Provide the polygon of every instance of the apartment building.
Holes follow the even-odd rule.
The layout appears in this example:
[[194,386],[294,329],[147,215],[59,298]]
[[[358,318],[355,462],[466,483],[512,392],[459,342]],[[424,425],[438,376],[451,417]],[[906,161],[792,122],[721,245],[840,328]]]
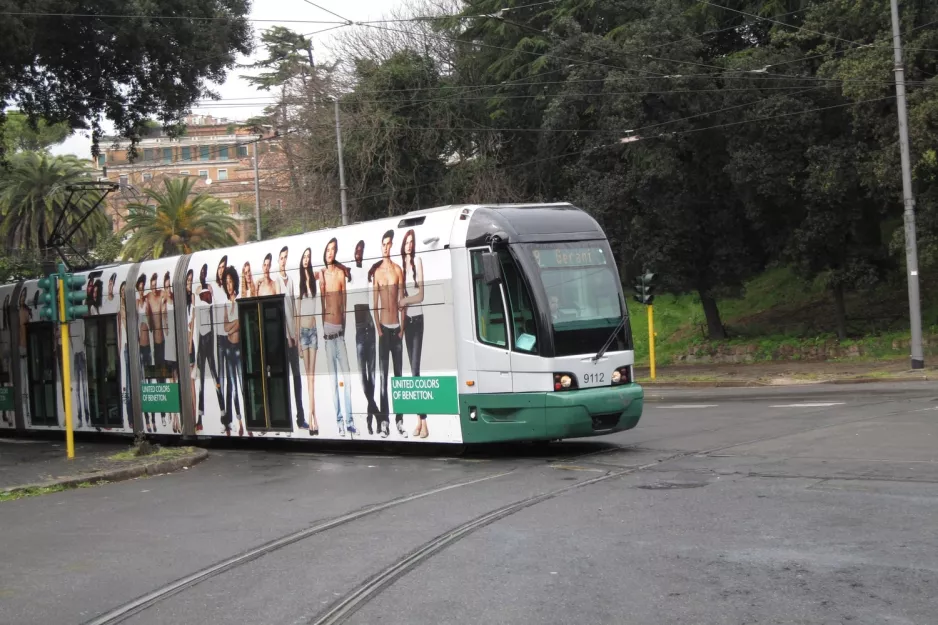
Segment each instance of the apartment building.
[[170,139],[161,128],[153,128],[136,146],[136,158],[131,161],[129,140],[118,137],[105,137],[101,142],[101,153],[97,159],[98,177],[119,183],[119,190],[109,196],[106,211],[116,232],[123,227],[127,203],[144,201],[146,189],[168,178],[190,176],[199,178],[193,193],[207,192],[228,204],[240,227],[236,237],[243,243],[255,229],[255,157],[259,157],[258,168],[261,173],[262,206],[282,206],[284,199],[280,182],[273,186],[264,179],[272,177],[272,163],[280,160],[279,146],[270,129],[261,132],[243,127],[238,123],[203,115],[191,115],[186,118],[187,130],[184,136]]

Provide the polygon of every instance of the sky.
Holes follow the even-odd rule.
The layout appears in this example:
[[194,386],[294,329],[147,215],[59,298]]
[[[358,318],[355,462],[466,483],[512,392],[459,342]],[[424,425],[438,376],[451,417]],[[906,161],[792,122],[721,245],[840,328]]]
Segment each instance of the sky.
[[[303,0],[254,0],[250,16],[251,20],[274,20],[270,21],[255,21],[253,25],[257,41],[262,30],[278,25],[306,34],[333,26],[329,24],[305,24],[293,22],[279,22],[275,20],[310,20],[339,21],[329,10],[348,20],[355,21],[379,19],[401,4],[401,0],[312,0],[320,9]],[[270,101],[270,95],[247,84],[239,75],[250,72],[236,68],[231,71],[225,83],[211,86],[224,100],[241,99],[236,103],[245,105],[254,103],[251,98]],[[193,109],[193,113],[210,115],[239,121],[262,113],[263,105],[249,106],[223,107],[217,103],[211,106]],[[75,133],[63,143],[51,148],[52,154],[71,154],[90,159],[90,131]],[[321,58],[329,58],[329,40],[339,30],[311,36],[314,46],[314,54]],[[248,64],[264,57],[264,49],[258,48],[252,57],[239,57],[238,64]],[[105,130],[111,130],[112,126],[105,121]]]

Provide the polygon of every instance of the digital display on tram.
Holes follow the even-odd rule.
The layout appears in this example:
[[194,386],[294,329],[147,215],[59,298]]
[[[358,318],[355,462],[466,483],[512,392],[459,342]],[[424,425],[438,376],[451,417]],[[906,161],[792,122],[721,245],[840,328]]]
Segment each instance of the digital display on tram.
[[534,248],[532,253],[539,267],[543,269],[560,268],[592,267],[605,266],[607,263],[606,256],[601,248],[565,248],[550,249]]

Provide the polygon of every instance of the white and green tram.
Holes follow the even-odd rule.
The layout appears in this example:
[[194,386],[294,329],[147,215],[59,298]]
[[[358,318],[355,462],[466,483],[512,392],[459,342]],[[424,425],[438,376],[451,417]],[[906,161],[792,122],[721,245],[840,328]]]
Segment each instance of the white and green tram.
[[[548,440],[605,434],[636,427],[643,409],[643,390],[634,380],[631,333],[617,268],[603,231],[587,213],[566,203],[511,205],[454,205],[412,212],[407,215],[177,257],[100,268],[84,273],[89,315],[69,325],[73,423],[77,430],[172,435],[469,443],[522,440]],[[60,326],[40,319],[37,280],[1,286],[0,369],[0,429],[54,430],[64,428]]]

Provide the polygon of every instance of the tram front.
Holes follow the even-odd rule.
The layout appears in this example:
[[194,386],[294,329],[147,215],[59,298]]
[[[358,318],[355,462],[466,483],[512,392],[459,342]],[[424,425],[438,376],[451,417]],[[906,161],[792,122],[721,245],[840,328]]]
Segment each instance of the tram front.
[[616,264],[608,242],[598,223],[585,212],[569,204],[485,207],[474,210],[468,226],[467,247],[476,254],[473,263],[475,280],[501,292],[510,362],[511,394],[502,393],[501,406],[480,409],[501,424],[507,419],[524,422],[533,438],[552,439],[599,435],[633,428],[639,421],[643,406],[643,389],[634,382],[634,353],[628,315]]

